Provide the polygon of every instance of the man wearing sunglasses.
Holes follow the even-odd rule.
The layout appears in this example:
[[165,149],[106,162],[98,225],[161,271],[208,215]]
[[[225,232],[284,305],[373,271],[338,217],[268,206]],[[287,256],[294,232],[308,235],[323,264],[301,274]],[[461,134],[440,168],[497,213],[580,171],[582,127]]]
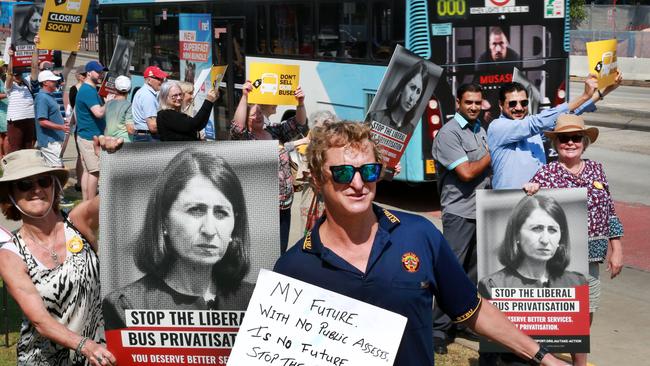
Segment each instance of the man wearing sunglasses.
[[521,356],[544,365],[565,365],[543,350],[536,342],[519,331],[491,303],[481,301],[475,286],[468,278],[441,234],[430,221],[420,216],[385,209],[373,204],[377,181],[381,173],[381,154],[370,138],[370,129],[368,125],[351,122],[337,122],[313,129],[307,155],[315,185],[322,195],[327,213],[320,218],[311,231],[276,262],[275,271],[406,316],[408,321],[395,361],[395,365],[433,365],[432,308],[434,295],[443,310],[454,319],[503,344]]
[[[483,90],[479,84],[462,84],[457,91],[457,114],[441,128],[434,141],[432,152],[436,164],[437,180],[442,210],[443,233],[459,262],[473,283],[477,282],[476,220],[475,209],[475,190],[490,188],[490,156],[487,146],[487,135],[479,119],[483,98]],[[447,345],[449,338],[453,337],[454,329],[451,319],[437,305],[434,310],[434,349],[436,353],[443,354],[447,353]],[[458,331],[464,330],[458,327]]]
[[597,77],[591,74],[585,80],[583,93],[578,98],[549,109],[544,110],[535,115],[528,115],[528,94],[524,86],[515,82],[506,84],[500,89],[499,98],[501,113],[500,117],[491,122],[488,129],[488,144],[491,154],[493,175],[492,182],[493,189],[519,189],[534,176],[540,166],[546,163],[545,151],[541,135],[544,131],[553,130],[557,119],[561,114],[574,112],[576,114],[595,110],[594,104],[604,95],[612,91],[611,86],[602,93],[597,90]]

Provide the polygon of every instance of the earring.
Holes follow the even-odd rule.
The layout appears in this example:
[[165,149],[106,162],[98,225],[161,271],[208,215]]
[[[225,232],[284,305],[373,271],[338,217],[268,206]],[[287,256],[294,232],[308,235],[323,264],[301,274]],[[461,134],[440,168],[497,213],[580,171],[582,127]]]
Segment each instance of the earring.
[[166,228],[166,227],[163,226],[162,231],[163,236],[168,236],[168,232]]

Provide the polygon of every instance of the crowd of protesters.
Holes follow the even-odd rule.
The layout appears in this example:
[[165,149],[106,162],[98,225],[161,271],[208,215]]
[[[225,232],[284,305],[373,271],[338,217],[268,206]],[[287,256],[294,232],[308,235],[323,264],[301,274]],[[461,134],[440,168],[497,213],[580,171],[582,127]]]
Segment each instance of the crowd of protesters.
[[[401,346],[398,359],[413,365],[433,360],[433,352],[445,354],[447,343],[459,332],[487,335],[508,346],[515,353],[508,355],[481,354],[481,365],[496,364],[498,358],[508,364],[523,364],[535,360],[542,365],[562,364],[513,327],[496,310],[476,296],[476,189],[523,188],[531,196],[541,188],[587,187],[589,198],[589,282],[592,317],[600,296],[599,264],[605,260],[613,278],[621,271],[623,229],[615,211],[601,164],[581,158],[585,148],[596,140],[599,131],[585,127],[579,113],[595,111],[595,103],[616,88],[623,78],[619,74],[614,85],[600,91],[593,76],[588,77],[581,97],[534,115],[528,113],[529,95],[519,83],[504,84],[500,92],[501,115],[485,129],[481,124],[484,91],[478,84],[463,84],[457,91],[457,114],[441,128],[432,150],[437,166],[444,238],[433,228],[408,214],[388,212],[371,203],[381,170],[380,156],[367,127],[339,121],[331,112],[316,111],[308,119],[303,88],[295,90],[297,109],[276,123],[270,120],[277,106],[248,103],[253,86],[247,81],[229,129],[231,140],[278,140],[280,254],[287,252],[294,193],[299,192],[301,229],[305,228],[304,245],[297,246],[279,261],[275,270],[369,302],[376,301],[350,290],[357,278],[349,274],[366,270],[371,252],[385,240],[403,240],[402,236],[418,241],[417,250],[432,250],[449,261],[427,268],[452,274],[431,287],[425,306],[436,294],[436,306],[432,315],[428,306],[406,309],[403,299],[390,306],[397,312],[433,323],[433,338],[425,331],[406,331],[411,343]],[[99,161],[97,149],[114,151],[124,143],[163,143],[167,141],[200,141],[220,91],[211,89],[195,113],[193,84],[166,80],[170,75],[154,65],[144,69],[144,85],[129,99],[132,87],[129,75],[115,75],[113,91],[103,98],[98,91],[108,69],[95,60],[75,69],[76,84],[68,90],[69,108],[64,108],[63,90],[77,53],[72,52],[62,73],[55,73],[50,62],[40,62],[35,51],[29,74],[0,61],[0,151],[3,173],[0,183],[1,212],[9,219],[24,222],[15,234],[6,233],[0,252],[0,274],[26,317],[18,344],[18,361],[23,364],[49,363],[107,365],[116,363],[113,355],[104,347],[103,322],[100,308],[97,247]],[[67,214],[60,212],[62,192],[70,174],[61,160],[70,133],[78,150],[77,178],[84,201]],[[560,160],[548,164],[541,135],[545,134],[553,143]],[[67,290],[59,304],[46,303],[43,299]],[[326,276],[316,277],[322,262],[331,262]],[[379,279],[391,271],[380,266],[371,274]],[[586,365],[586,354],[575,354],[574,365]],[[354,205],[346,203],[347,191],[360,196]],[[69,251],[80,257],[79,262],[64,261]],[[334,259],[321,255],[325,247],[337,254]],[[359,235],[366,235],[367,242],[354,246]],[[367,293],[381,293],[383,288],[377,284]],[[78,274],[76,284],[69,275],[73,271]]]

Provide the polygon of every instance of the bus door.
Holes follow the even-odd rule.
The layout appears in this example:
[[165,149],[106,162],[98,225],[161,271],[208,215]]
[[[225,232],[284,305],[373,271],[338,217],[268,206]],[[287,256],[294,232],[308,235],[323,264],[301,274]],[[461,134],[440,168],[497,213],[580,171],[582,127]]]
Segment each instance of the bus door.
[[245,19],[241,17],[213,18],[214,39],[213,50],[214,53],[213,58],[216,65],[229,65],[220,86],[220,97],[215,105],[216,133],[216,138],[220,140],[229,139],[229,127],[236,108],[241,96],[241,90],[242,86],[245,81]]

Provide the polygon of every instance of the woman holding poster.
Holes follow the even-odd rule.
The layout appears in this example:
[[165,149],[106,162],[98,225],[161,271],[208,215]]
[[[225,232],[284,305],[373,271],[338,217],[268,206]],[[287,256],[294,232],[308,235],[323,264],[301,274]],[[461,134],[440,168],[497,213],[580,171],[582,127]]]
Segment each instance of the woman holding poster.
[[[114,365],[116,360],[104,346],[104,325],[101,312],[98,251],[96,232],[99,220],[99,197],[79,204],[67,215],[59,210],[59,203],[63,188],[69,176],[67,169],[50,166],[41,152],[33,149],[24,149],[7,155],[2,160],[3,175],[0,179],[0,206],[6,218],[13,221],[23,221],[20,229],[5,239],[0,247],[0,275],[24,315],[20,335],[16,347],[18,365]],[[120,139],[102,138],[104,148],[117,148],[121,143]]]
[[201,107],[194,117],[191,117],[182,110],[185,93],[183,91],[179,83],[175,81],[167,81],[162,85],[158,95],[159,107],[156,120],[157,122],[158,132],[161,141],[199,141],[200,137],[199,132],[206,127],[211,114],[214,101],[218,98],[218,90],[213,88],[209,90],[205,98]]
[[573,287],[587,282],[582,274],[566,270],[570,261],[570,240],[567,220],[565,212],[555,199],[541,195],[523,197],[514,208],[509,218],[504,238],[500,248],[498,258],[504,268],[479,280],[479,292],[484,298],[492,299],[492,289],[499,288]]
[[[600,263],[607,260],[607,269],[613,279],[621,272],[623,261],[623,249],[621,241],[623,234],[623,227],[616,213],[603,167],[600,163],[586,159],[582,159],[582,155],[588,146],[597,140],[599,132],[595,127],[586,128],[582,117],[574,115],[563,115],[558,118],[555,130],[545,133],[552,141],[559,159],[542,167],[524,188],[530,194],[534,194],[541,188],[586,188],[588,197],[587,206],[588,213],[589,287],[589,303],[591,319],[599,306],[601,289],[600,275]],[[587,354],[575,354],[575,365],[587,365]],[[619,74],[616,83],[621,83]]]
[[185,149],[175,156],[160,175],[152,191],[147,211],[150,216],[144,222],[144,226],[134,245],[137,249],[135,257],[136,265],[145,275],[138,280],[107,295],[103,304],[104,315],[107,329],[126,328],[125,309],[194,310],[246,310],[254,285],[242,281],[250,269],[249,236],[248,219],[243,191],[238,177],[223,158],[194,149]]

